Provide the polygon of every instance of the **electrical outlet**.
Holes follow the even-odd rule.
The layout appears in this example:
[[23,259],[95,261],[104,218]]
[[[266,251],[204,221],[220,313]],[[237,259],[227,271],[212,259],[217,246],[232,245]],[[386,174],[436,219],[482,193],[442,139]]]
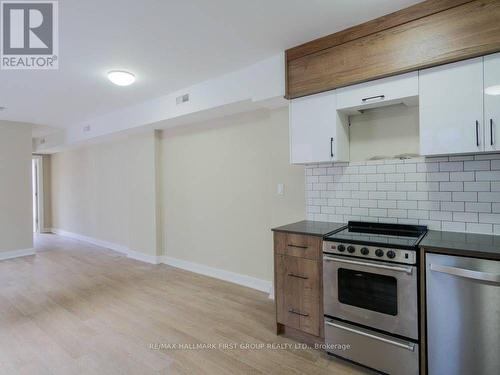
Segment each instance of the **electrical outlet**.
[[284,194],[284,184],[281,183],[277,185],[277,193],[278,195],[283,196]]

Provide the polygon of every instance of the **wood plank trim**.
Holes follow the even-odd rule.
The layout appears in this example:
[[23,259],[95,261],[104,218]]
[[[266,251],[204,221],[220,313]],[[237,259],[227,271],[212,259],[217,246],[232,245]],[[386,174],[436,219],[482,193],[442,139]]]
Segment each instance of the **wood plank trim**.
[[500,15],[500,0],[474,0],[459,6],[382,31],[375,34],[293,60],[288,62],[288,99],[309,95],[341,87],[457,61],[498,52],[500,51],[500,25],[497,20]]
[[286,62],[333,47],[395,27],[403,24],[409,22],[473,1],[474,0],[427,0],[409,7],[361,24],[346,29],[341,31],[303,44],[289,49],[285,51]]

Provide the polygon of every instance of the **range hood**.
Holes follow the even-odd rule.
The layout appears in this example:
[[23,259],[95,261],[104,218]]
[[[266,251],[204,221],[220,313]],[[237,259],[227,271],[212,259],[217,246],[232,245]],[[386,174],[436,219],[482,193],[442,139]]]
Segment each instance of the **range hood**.
[[337,89],[337,110],[343,113],[350,115],[359,114],[366,110],[376,108],[401,104],[409,106],[414,106],[418,105],[418,72],[409,73],[368,82],[343,88]]

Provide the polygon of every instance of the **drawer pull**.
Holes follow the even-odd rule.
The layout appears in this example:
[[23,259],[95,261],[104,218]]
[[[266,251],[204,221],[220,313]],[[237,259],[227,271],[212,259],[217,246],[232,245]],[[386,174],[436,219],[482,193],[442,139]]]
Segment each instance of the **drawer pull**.
[[389,344],[406,349],[410,351],[415,351],[415,344],[411,343],[406,344],[391,340],[381,337],[365,332],[334,323],[329,321],[325,321],[325,324],[330,326],[350,332],[360,335],[364,336]]
[[310,278],[307,277],[298,275],[291,273],[289,273],[288,276],[297,278],[306,280]]
[[307,246],[300,245],[288,244],[288,247],[291,247],[303,249],[307,249],[309,247]]
[[364,98],[363,97],[362,102],[365,102],[373,100],[383,100],[385,99],[385,95],[377,95],[379,96],[375,96]]
[[310,314],[304,313],[302,313],[293,309],[290,309],[289,312],[290,313],[305,317],[308,317],[309,315]]

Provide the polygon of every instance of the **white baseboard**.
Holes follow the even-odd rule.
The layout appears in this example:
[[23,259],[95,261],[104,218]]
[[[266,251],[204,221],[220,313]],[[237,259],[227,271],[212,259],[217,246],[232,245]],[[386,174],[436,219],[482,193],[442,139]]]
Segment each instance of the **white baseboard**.
[[273,290],[272,283],[264,280],[216,268],[211,267],[204,265],[166,256],[161,257],[161,262],[168,265],[196,273],[241,285],[270,294]]
[[85,242],[101,247],[105,248],[124,254],[128,255],[129,251],[128,247],[121,245],[102,240],[83,235],[63,230],[56,228],[51,228],[51,232],[57,235],[70,238],[81,241]]
[[149,255],[132,250],[125,246],[66,231],[52,227],[51,232],[58,235],[74,239],[119,252],[126,255],[130,258],[136,260],[151,264],[165,264],[192,272],[234,283],[264,292],[269,294],[269,298],[274,299],[274,289],[272,283],[264,280],[204,265],[166,256],[157,256]]
[[29,256],[35,255],[35,251],[34,247],[29,249],[23,249],[19,250],[9,251],[0,252],[0,260],[14,259],[15,258]]
[[151,264],[160,264],[161,262],[160,257],[146,254],[132,250],[128,250],[127,257],[136,260]]

